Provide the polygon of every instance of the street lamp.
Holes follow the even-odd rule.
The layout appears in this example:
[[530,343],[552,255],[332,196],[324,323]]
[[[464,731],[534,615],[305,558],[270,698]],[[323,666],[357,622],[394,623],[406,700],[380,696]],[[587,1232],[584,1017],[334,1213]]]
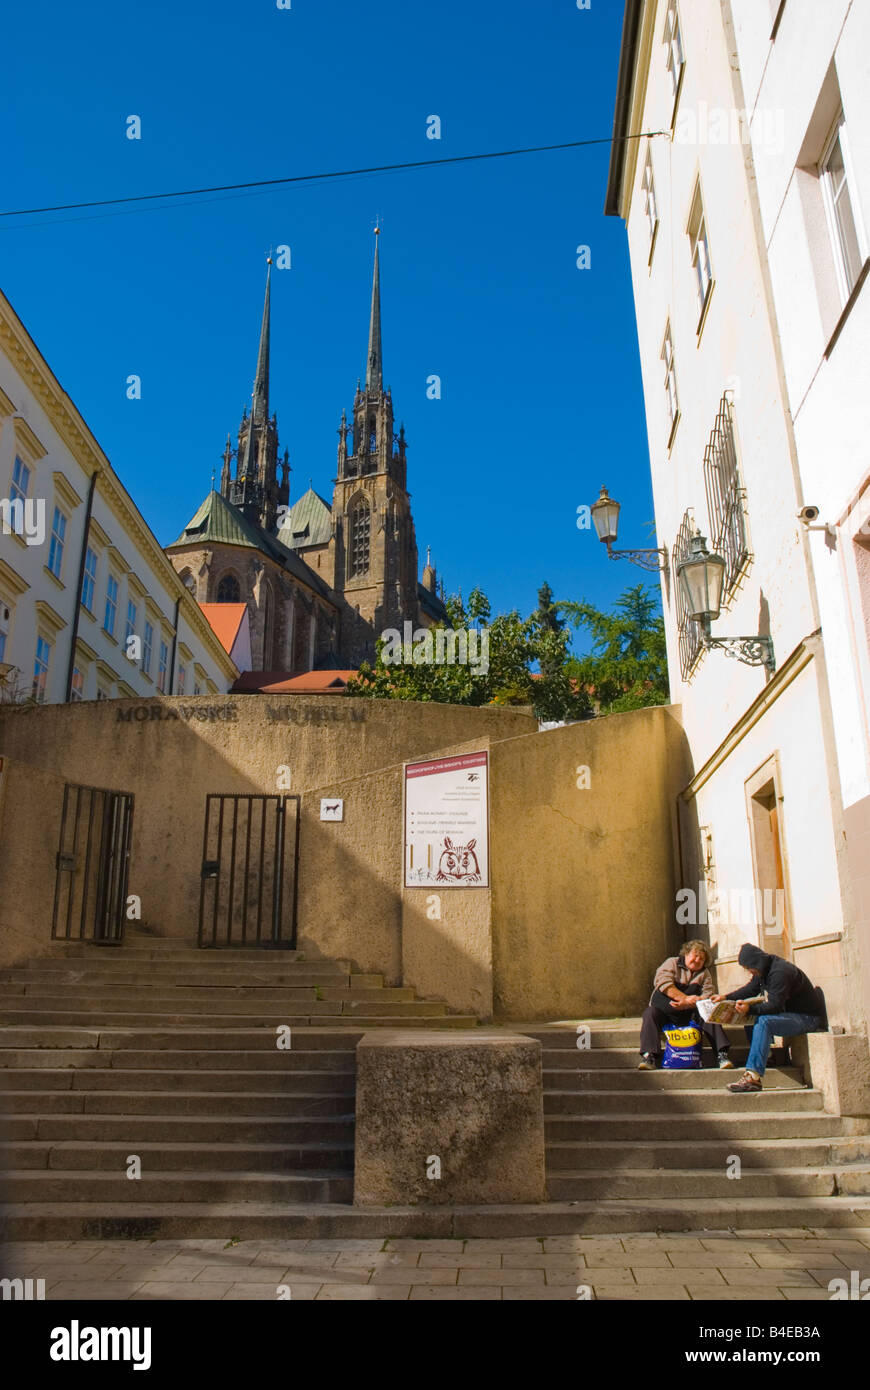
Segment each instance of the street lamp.
[[590,509],[593,522],[599,540],[606,545],[609,559],[625,558],[644,569],[668,572],[667,549],[629,549],[613,550],[613,544],[616,540],[620,504],[608,495],[606,488],[602,485],[600,495]]
[[764,665],[772,675],[775,669],[773,645],[770,636],[760,635],[748,637],[713,637],[710,631],[711,623],[719,618],[725,578],[726,563],[722,556],[708,551],[705,537],[697,530],[692,538],[689,555],[677,565],[677,574],[687,605],[689,616],[701,625],[705,648],[719,647],[728,656],[750,665]]

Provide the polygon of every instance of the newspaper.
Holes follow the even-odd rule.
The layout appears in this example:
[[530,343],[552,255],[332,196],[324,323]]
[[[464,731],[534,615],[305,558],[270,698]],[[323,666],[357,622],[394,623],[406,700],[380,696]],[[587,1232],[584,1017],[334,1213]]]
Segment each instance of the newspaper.
[[[698,1012],[704,1021],[715,1023],[726,1026],[743,1023],[751,1025],[754,1021],[753,1016],[739,1013],[735,1006],[738,1001],[724,1000],[717,1002],[707,999],[699,999],[697,1006]],[[740,1002],[748,1004],[764,1003],[764,996],[760,995]]]

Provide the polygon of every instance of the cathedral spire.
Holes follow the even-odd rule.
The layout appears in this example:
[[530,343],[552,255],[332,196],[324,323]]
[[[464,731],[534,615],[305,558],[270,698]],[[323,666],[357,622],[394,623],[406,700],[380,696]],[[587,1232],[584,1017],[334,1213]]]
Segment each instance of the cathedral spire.
[[375,227],[375,250],[369,339],[366,378],[366,388],[368,392],[383,391],[383,374],[380,307],[379,260],[379,242],[380,228]]
[[268,418],[269,388],[270,326],[270,284],[272,260],[271,255],[267,258],[267,276],[263,314],[259,344],[257,366],[253,393],[251,417],[259,423],[265,423]]

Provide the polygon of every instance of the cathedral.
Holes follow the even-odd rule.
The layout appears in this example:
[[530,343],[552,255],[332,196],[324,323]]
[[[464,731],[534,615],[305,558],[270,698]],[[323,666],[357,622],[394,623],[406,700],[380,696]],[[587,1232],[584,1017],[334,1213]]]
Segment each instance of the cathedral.
[[269,261],[251,410],[243,412],[235,451],[227,437],[219,490],[212,490],[177,540],[166,549],[167,556],[199,603],[245,604],[249,614],[253,670],[294,675],[314,670],[352,668],[374,658],[376,640],[385,629],[399,628],[408,620],[418,629],[448,620],[431,563],[427,563],[418,582],[418,554],[409,495],[404,425],[395,433],[391,392],[384,388],[381,330],[379,243],[376,233],[367,361],[364,386],[358,380],[351,424],[343,410],[331,504],[311,488],[290,505],[288,449],[280,454],[276,415],[269,410],[271,257]]

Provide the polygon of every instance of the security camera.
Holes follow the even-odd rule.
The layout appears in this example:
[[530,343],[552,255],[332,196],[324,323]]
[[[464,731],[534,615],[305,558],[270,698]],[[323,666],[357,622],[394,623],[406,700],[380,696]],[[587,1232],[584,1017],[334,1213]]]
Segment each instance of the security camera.
[[820,513],[819,507],[810,505],[804,507],[797,513],[798,518],[803,524],[807,526],[816,521]]

